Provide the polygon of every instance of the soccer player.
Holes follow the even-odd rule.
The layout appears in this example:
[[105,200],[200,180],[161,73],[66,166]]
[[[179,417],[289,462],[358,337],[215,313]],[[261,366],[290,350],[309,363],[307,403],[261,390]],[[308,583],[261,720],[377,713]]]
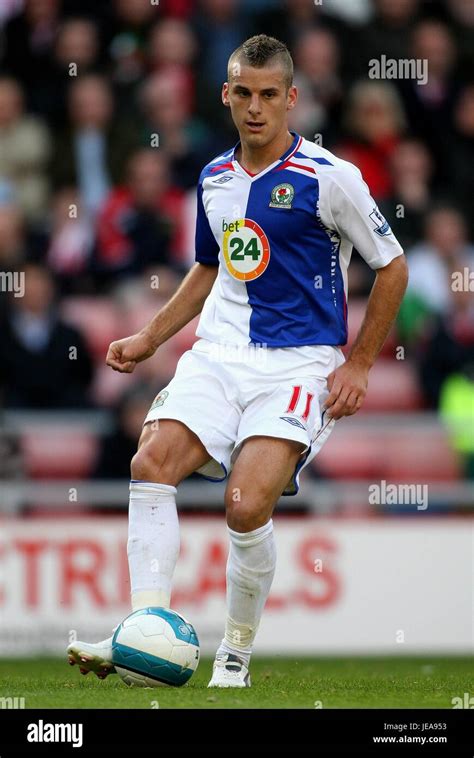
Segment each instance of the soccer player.
[[[196,262],[173,297],[139,333],[110,344],[106,363],[117,371],[129,373],[200,312],[196,344],[180,358],[174,379],[159,392],[150,408],[131,468],[128,553],[133,610],[154,605],[169,607],[173,574],[179,553],[179,530],[175,499],[178,484],[195,470],[218,482],[228,477],[225,500],[230,546],[227,567],[227,613],[224,635],[215,659],[210,687],[250,687],[249,663],[252,647],[274,574],[276,560],[272,516],[278,497],[297,493],[299,474],[321,448],[338,418],[356,413],[364,399],[370,370],[395,319],[408,280],[404,253],[374,202],[357,168],[289,130],[287,118],[297,101],[291,56],[282,42],[262,34],[245,41],[229,58],[228,79],[222,90],[223,104],[230,108],[240,139],[235,147],[206,164],[199,178],[197,195]],[[347,339],[347,272],[353,244],[376,274],[363,323],[346,361],[341,350]],[[70,661],[103,677],[112,671],[111,638],[97,644],[76,642],[68,647]]]

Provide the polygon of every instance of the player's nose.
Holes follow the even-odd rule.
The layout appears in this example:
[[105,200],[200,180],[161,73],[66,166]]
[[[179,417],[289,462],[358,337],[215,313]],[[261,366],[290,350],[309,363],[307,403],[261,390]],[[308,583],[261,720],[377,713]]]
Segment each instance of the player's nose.
[[261,106],[260,99],[258,95],[253,95],[251,98],[248,109],[249,115],[254,116],[260,113],[261,111]]

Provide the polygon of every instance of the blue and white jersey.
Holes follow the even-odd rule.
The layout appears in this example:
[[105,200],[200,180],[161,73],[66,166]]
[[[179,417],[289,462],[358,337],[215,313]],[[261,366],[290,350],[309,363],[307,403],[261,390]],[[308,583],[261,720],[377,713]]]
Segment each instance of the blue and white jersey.
[[354,244],[370,267],[376,269],[384,266],[403,252],[388,224],[380,213],[358,169],[319,146],[293,133],[291,149],[257,175],[250,175],[235,158],[236,147],[212,160],[203,170],[199,178],[196,235],[196,260],[204,264],[219,265],[218,275],[203,308],[196,335],[213,342],[232,344],[256,344],[271,347],[291,347],[313,345],[344,345],[347,340],[347,270]]

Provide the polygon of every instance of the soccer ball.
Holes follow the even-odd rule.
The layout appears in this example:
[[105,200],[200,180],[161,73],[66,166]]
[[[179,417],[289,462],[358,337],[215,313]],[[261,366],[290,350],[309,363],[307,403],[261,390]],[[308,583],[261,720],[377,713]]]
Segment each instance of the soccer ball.
[[199,642],[193,626],[173,610],[160,607],[148,607],[134,612],[124,619],[114,632],[112,644],[112,660],[118,674],[128,686],[155,687],[163,685],[182,686],[188,681],[198,666],[200,653]]

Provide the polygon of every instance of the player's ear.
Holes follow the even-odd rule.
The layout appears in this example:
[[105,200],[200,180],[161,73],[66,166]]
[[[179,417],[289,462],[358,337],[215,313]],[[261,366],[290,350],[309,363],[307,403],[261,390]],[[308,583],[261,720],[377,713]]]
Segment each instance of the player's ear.
[[287,110],[292,110],[295,106],[297,102],[298,96],[298,92],[296,86],[292,85],[289,89],[288,91],[287,100]]
[[222,89],[222,101],[225,106],[230,107],[229,94],[229,86],[228,82],[224,82]]

